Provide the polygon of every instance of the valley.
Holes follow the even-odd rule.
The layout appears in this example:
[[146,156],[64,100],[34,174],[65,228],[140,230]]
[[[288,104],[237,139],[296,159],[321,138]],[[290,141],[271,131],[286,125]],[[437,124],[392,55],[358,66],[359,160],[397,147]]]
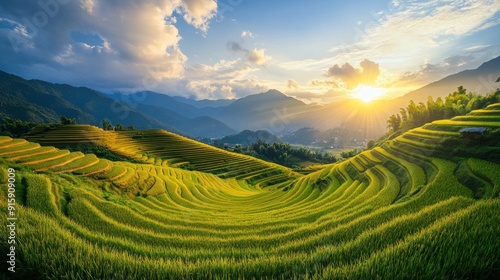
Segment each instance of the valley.
[[[34,131],[24,139],[0,138],[0,154],[2,165],[16,170],[16,195],[18,226],[16,250],[19,263],[18,278],[49,278],[53,275],[85,280],[89,275],[101,279],[145,278],[202,279],[268,278],[281,279],[299,278],[316,279],[372,279],[380,275],[397,278],[420,270],[423,278],[489,279],[500,273],[498,247],[500,196],[500,147],[496,141],[500,127],[500,103],[462,117],[434,122],[406,133],[340,163],[326,165],[307,175],[298,174],[284,167],[209,146],[162,130],[108,131],[89,125],[67,125],[54,129]],[[464,127],[487,127],[480,149],[465,153],[446,144],[452,141],[458,146],[472,144],[458,132]],[[130,161],[112,161],[75,151],[80,147],[90,145],[102,146]],[[3,185],[7,180],[7,168],[2,168],[1,179]],[[1,206],[6,208],[7,194],[3,188]]]

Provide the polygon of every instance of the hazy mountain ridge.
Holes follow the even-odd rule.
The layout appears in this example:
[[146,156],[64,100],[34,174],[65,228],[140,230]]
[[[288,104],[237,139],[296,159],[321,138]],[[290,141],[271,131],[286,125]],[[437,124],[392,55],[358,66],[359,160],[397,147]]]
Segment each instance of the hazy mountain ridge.
[[[41,123],[54,123],[59,122],[61,116],[75,118],[77,122],[100,126],[103,119],[109,120],[112,124],[133,125],[139,129],[146,129],[159,128],[185,135],[200,137],[220,137],[237,132],[214,118],[198,116],[198,108],[177,101],[173,98],[162,94],[138,93],[132,96],[125,97],[121,95],[110,95],[115,98],[86,87],[76,87],[65,84],[56,84],[39,80],[28,80],[0,71],[0,90],[1,96],[0,117],[8,116],[26,121]],[[185,113],[190,112],[195,117],[187,117],[165,108],[165,103]],[[136,102],[144,96],[154,97],[149,100],[152,105],[148,105]],[[171,102],[160,102],[167,100]]]
[[170,111],[189,118],[196,117],[200,116],[199,110],[194,106],[181,102],[177,101],[174,97],[164,94],[154,92],[150,91],[143,91],[130,94],[125,94],[117,93],[109,95],[112,98],[126,104],[130,104],[130,106],[136,106],[137,104],[152,105],[158,106]]
[[426,102],[428,97],[432,95],[435,100],[439,97],[443,98],[457,89],[457,87],[462,86],[470,92],[476,92],[479,94],[484,94],[492,91],[499,87],[495,80],[500,76],[500,56],[484,63],[475,69],[464,70],[458,73],[447,76],[393,100],[393,107],[396,111],[400,107],[405,107],[411,99],[416,103],[421,102]]
[[274,130],[287,124],[289,119],[298,114],[309,111],[311,108],[307,104],[292,97],[287,96],[276,90],[270,90],[266,92],[248,96],[237,100],[233,102],[228,106],[215,108],[203,108],[202,110],[205,114],[217,119],[238,130],[250,129],[251,130],[260,130],[265,129],[270,130]]
[[139,128],[162,128],[179,133],[202,137],[218,138],[245,130],[267,130],[276,135],[281,135],[292,132],[304,127],[326,130],[341,127],[347,129],[359,139],[376,138],[386,132],[387,118],[408,105],[408,101],[425,102],[430,94],[433,98],[444,97],[455,90],[459,86],[463,86],[470,91],[489,92],[499,86],[495,81],[500,75],[500,56],[483,64],[476,69],[466,70],[446,77],[393,100],[374,101],[367,103],[354,99],[348,99],[322,106],[310,105],[275,90],[247,96],[236,100],[202,100],[198,101],[178,96],[174,97],[149,91],[138,92],[130,95],[120,94],[107,95],[85,87],[74,87],[70,85],[54,84],[38,80],[28,80],[0,71],[0,91],[2,95],[0,116],[10,116],[24,120],[39,122],[57,122],[62,115],[76,119],[78,123],[87,123],[99,126],[102,119],[108,119],[113,123],[132,124]]
[[236,133],[236,131],[225,124],[215,119],[208,116],[203,116],[201,111],[197,108],[191,105],[180,102],[170,96],[148,91],[143,91],[131,95],[117,94],[109,95],[114,99],[129,105],[129,106],[162,122],[197,137],[223,137],[223,136]]
[[75,87],[65,84],[55,84],[38,80],[27,80],[17,76],[0,71],[0,85],[1,101],[0,114],[4,117],[9,116],[23,120],[41,123],[54,122],[59,122],[60,116],[65,116],[71,118],[75,118],[78,123],[85,123],[100,126],[103,119],[106,119],[114,124],[119,123],[123,125],[134,125],[135,127],[144,129],[151,128],[160,128],[183,134],[187,134],[180,130],[161,122],[131,108],[124,104],[119,103],[103,94],[91,89],[84,87]]
[[212,107],[218,107],[227,106],[234,102],[237,99],[227,99],[207,100],[209,99],[196,100],[180,96],[173,96],[173,98],[180,102],[182,102],[193,106],[197,108]]
[[[133,107],[142,108],[139,104],[146,105],[151,105],[162,108],[176,114],[187,118],[204,117],[205,122],[211,119],[210,123],[213,129],[217,130],[218,133],[211,133],[219,135],[226,133],[225,135],[233,134],[237,131],[242,131],[247,129],[256,130],[263,130],[261,129],[273,130],[278,126],[282,127],[297,114],[309,111],[318,106],[310,106],[292,97],[290,97],[276,90],[270,90],[266,92],[252,95],[236,100],[205,100],[197,101],[179,97],[174,97],[163,94],[152,92],[140,92],[130,95],[116,94],[110,95],[115,99],[119,100]],[[211,104],[216,106],[204,107],[200,104]],[[165,121],[167,123],[177,127],[176,124]],[[191,103],[202,102],[197,104],[198,108]],[[161,119],[158,114],[154,114],[156,118]],[[221,106],[217,106],[226,103],[229,105]],[[178,129],[185,129],[181,125]],[[211,136],[205,135],[205,137],[213,137]]]

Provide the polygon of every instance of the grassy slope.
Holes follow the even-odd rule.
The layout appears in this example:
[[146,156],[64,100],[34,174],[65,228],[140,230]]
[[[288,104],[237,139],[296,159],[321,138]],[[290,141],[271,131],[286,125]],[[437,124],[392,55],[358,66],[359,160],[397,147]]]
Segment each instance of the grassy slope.
[[[457,128],[477,123],[491,129],[500,129],[500,122],[493,117],[474,120],[474,116],[500,115],[499,106],[472,113],[469,118],[436,122],[413,131],[339,164],[328,165],[306,176],[300,176],[282,167],[216,149],[163,131],[107,132],[91,127],[73,126],[43,134],[33,135],[28,140],[54,145],[62,149],[42,147],[27,141],[0,137],[0,154],[2,165],[16,168],[18,211],[18,278],[125,279],[176,279],[295,278],[342,279],[407,278],[448,279],[491,279],[500,275],[500,215],[500,165],[485,158],[474,158],[474,149],[465,156],[446,146],[443,137],[458,144],[467,141],[454,132]],[[144,163],[115,162],[64,150],[83,142],[104,145],[115,153],[133,158]],[[493,141],[486,141],[486,149],[495,150],[499,145]],[[1,168],[0,181],[5,185],[7,168]],[[3,188],[0,207],[6,208],[6,192]],[[189,166],[193,171],[176,167]]]
[[247,156],[229,152],[162,130],[124,131],[105,131],[96,127],[85,125],[69,125],[57,129],[32,133],[26,137],[30,141],[36,142],[44,145],[79,150],[83,147],[89,145],[103,146],[115,154],[139,162],[161,166],[181,167],[185,169],[194,170],[214,174],[222,178],[231,178],[244,179],[255,185],[262,187],[273,185],[277,187],[289,184],[291,180],[301,176],[287,168]]

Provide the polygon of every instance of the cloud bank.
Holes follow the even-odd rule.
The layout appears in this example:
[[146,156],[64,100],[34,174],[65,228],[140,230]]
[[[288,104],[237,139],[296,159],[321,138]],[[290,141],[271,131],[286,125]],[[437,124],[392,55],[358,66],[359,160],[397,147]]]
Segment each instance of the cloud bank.
[[[100,89],[121,87],[125,88],[146,87],[163,82],[170,79],[183,77],[187,58],[179,48],[180,35],[176,23],[175,15],[181,15],[187,23],[203,32],[207,32],[210,20],[217,14],[217,2],[213,0],[150,0],[142,1],[126,0],[116,1],[94,0],[56,0],[24,1],[8,0],[0,2],[0,20],[9,21],[12,25],[0,29],[0,38],[9,38],[0,42],[0,50],[4,56],[0,66],[10,65],[25,76],[77,84],[83,84]],[[74,34],[98,37],[102,43],[97,45],[75,40]]]
[[380,74],[380,69],[379,64],[367,59],[365,59],[359,63],[360,68],[354,68],[350,63],[345,63],[342,65],[336,64],[327,70],[326,76],[331,78],[340,80],[344,84],[346,89],[352,89],[356,87],[360,84],[374,86]]

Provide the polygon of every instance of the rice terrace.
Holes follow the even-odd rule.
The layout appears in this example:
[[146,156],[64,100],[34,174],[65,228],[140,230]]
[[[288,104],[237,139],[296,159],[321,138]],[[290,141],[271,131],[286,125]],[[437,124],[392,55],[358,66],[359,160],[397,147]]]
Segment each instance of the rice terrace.
[[500,0],[269,1],[261,0],[1,0],[0,5],[0,226],[1,280],[275,280],[373,280],[500,280]]
[[[301,175],[286,168],[249,157],[223,151],[162,130],[126,131],[107,131],[88,125],[69,125],[47,131],[33,132],[24,139],[0,138],[1,165],[16,169],[16,216],[20,222],[17,234],[16,259],[23,279],[373,279],[377,278],[464,279],[491,279],[499,275],[500,245],[500,182],[498,157],[500,149],[497,137],[488,148],[493,160],[466,157],[435,140],[446,134],[447,141],[465,141],[458,131],[463,128],[480,125],[497,134],[500,127],[500,102],[462,117],[434,122],[413,130],[340,163],[327,165],[309,175]],[[131,161],[112,161],[58,147],[77,147],[83,143],[101,145]],[[9,176],[5,167],[1,174],[2,185],[8,181]],[[7,193],[4,188],[1,207],[7,208]],[[192,170],[177,168],[188,162]]]

